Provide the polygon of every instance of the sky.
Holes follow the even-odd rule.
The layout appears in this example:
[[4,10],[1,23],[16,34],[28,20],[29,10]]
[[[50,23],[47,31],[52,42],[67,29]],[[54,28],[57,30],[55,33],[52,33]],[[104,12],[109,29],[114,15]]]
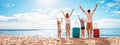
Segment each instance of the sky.
[[[0,29],[57,29],[56,18],[64,18],[62,14],[61,10],[64,10],[65,13],[70,13],[73,8],[74,10],[74,11],[70,19],[71,19],[71,28],[75,27],[75,22],[79,22],[77,23],[80,24],[80,22],[78,20],[77,15],[80,15],[80,17],[86,19],[86,17],[82,11],[81,11],[79,7],[82,6],[84,10],[90,9],[92,10],[94,9],[96,4],[98,3],[98,6],[96,11],[93,17],[93,23],[98,23],[98,28],[120,28],[120,8],[118,7],[120,7],[119,3],[120,5],[120,0],[0,0]],[[65,29],[65,18],[62,24],[62,29]],[[80,25],[78,25],[76,26],[80,27]]]

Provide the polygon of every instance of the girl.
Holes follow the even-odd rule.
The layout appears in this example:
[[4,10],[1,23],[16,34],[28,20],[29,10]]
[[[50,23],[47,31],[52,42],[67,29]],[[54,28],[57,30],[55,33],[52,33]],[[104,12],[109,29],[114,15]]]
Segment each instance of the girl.
[[61,25],[63,21],[63,19],[62,17],[60,22],[60,19],[59,21],[57,17],[57,21],[58,31],[58,38],[61,38]]

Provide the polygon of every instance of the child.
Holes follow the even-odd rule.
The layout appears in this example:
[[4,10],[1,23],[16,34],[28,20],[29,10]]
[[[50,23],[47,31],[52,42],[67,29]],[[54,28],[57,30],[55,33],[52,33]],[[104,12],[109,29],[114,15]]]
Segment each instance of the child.
[[84,34],[85,26],[85,22],[83,18],[80,19],[79,15],[78,14],[78,18],[81,24],[81,38],[84,38]]
[[65,21],[66,25],[66,38],[69,39],[70,37],[70,18],[72,15],[74,9],[72,9],[72,11],[69,15],[69,13],[64,14],[63,9],[62,12],[65,18],[66,22]]
[[62,17],[60,22],[60,19],[59,21],[57,17],[57,21],[58,31],[58,38],[61,38],[61,25],[63,21],[63,19]]

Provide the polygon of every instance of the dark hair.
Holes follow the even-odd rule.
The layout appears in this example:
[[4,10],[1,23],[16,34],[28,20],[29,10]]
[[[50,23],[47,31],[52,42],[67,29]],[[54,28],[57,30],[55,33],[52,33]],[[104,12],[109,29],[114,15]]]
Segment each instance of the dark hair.
[[90,13],[90,9],[88,9],[87,12]]
[[67,14],[66,12],[66,18],[70,17],[69,16],[68,12]]

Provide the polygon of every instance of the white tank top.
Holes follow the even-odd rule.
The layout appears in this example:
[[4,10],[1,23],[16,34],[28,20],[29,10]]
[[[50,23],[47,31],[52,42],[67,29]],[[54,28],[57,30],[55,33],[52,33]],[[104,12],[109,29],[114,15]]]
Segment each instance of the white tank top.
[[70,19],[68,18],[66,18],[66,24],[70,24]]

